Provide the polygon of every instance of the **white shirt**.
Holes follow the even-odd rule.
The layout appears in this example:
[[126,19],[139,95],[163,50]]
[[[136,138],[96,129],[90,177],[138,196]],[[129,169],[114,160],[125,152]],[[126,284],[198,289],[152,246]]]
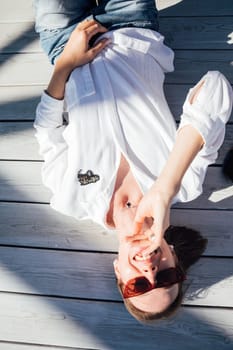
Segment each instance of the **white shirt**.
[[[91,63],[75,69],[67,82],[64,102],[57,100],[44,93],[38,107],[34,126],[37,130],[37,138],[40,145],[40,152],[45,161],[42,171],[43,183],[52,190],[51,204],[54,209],[78,219],[91,219],[105,226],[105,219],[113,192],[117,173],[122,153],[129,162],[132,172],[143,193],[149,189],[159,175],[173,146],[177,132],[175,123],[164,96],[163,89],[164,73],[173,71],[173,51],[163,44],[163,36],[151,30],[134,28],[125,28],[106,33],[102,37],[111,37],[111,43]],[[181,189],[173,201],[190,201],[200,195],[207,166],[215,160],[224,136],[224,125],[229,116],[228,112],[212,120],[209,112],[197,103],[193,106],[186,100],[180,126],[191,124],[202,134],[206,142],[186,173],[183,179]],[[200,93],[200,100],[213,95],[213,87],[219,79],[220,73],[210,71],[205,78],[207,89]],[[65,107],[69,116],[68,126],[63,123],[63,113]]]

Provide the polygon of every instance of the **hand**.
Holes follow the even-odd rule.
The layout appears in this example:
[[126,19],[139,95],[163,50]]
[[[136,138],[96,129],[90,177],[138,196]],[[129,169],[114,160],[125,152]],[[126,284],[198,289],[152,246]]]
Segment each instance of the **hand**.
[[[169,192],[165,192],[159,184],[160,183],[156,183],[152,187],[144,196],[140,202],[135,216],[133,230],[131,238],[133,241],[138,240],[145,240],[145,235],[151,242],[150,246],[143,251],[143,255],[146,256],[156,249],[161,246],[161,245],[165,230],[167,229],[170,223],[170,208],[172,196],[169,195]],[[153,222],[149,229],[143,230],[143,224],[148,218],[152,218]]]
[[55,66],[52,77],[46,90],[47,94],[56,99],[61,100],[64,98],[65,88],[66,83],[72,71],[77,67],[85,64],[93,60],[104,47],[109,43],[109,39],[104,39],[100,41],[90,49],[89,42],[92,37],[99,32],[103,33],[108,30],[100,24],[94,20],[90,20],[79,23],[71,35],[62,53],[57,60]]
[[77,67],[83,65],[92,61],[105,46],[109,43],[109,39],[104,39],[98,42],[97,44],[90,48],[89,43],[90,39],[97,33],[104,33],[108,30],[95,20],[87,20],[78,24],[74,31],[72,33],[62,53],[58,59],[57,64],[67,68],[71,71]]

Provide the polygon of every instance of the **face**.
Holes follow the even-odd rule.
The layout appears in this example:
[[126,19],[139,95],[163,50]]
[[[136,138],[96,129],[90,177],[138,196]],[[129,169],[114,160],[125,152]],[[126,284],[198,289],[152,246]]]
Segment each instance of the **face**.
[[[175,261],[175,256],[172,248],[163,240],[161,247],[157,251],[152,253],[149,258],[144,259],[142,256],[142,251],[150,245],[150,241],[147,239],[136,241],[129,240],[127,236],[132,229],[134,216],[136,212],[136,208],[128,208],[125,206],[121,206],[116,209],[114,215],[114,221],[119,237],[119,250],[118,257],[114,262],[114,267],[117,278],[121,280],[124,285],[130,280],[137,277],[142,276],[149,280],[152,285],[156,279],[156,274],[160,271],[176,266]],[[162,312],[174,301],[178,293],[178,284],[171,285],[173,286],[154,289],[146,293],[130,298],[133,305],[139,309],[149,312]],[[148,220],[144,225],[143,232],[153,224]]]

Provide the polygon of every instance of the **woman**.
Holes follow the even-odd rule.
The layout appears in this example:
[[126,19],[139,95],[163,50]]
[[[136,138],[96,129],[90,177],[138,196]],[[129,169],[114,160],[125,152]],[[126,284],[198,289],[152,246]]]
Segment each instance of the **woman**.
[[[38,107],[35,123],[41,153],[45,161],[42,172],[43,180],[53,193],[51,204],[54,209],[78,219],[91,219],[105,226],[116,228],[119,235],[119,254],[114,266],[122,294],[127,303],[133,305],[131,312],[138,318],[156,318],[162,316],[177,303],[185,273],[179,265],[175,252],[164,238],[164,233],[169,225],[169,212],[172,202],[193,200],[200,194],[207,166],[215,160],[225,132],[225,124],[229,117],[232,103],[232,92],[229,84],[219,72],[208,72],[188,94],[178,132],[163,93],[164,72],[173,71],[173,52],[163,44],[163,38],[157,31],[157,12],[153,1],[123,1],[118,0],[100,1],[98,5],[93,1],[49,1],[45,9],[45,2],[36,0],[37,29],[40,33],[42,44],[55,66],[52,77]],[[206,244],[197,233],[193,235],[193,250],[198,252],[192,262],[198,258]],[[63,110],[68,111],[69,119],[63,120]],[[140,311],[145,317],[136,315],[135,309]],[[201,240],[201,246],[196,250],[195,245]]]

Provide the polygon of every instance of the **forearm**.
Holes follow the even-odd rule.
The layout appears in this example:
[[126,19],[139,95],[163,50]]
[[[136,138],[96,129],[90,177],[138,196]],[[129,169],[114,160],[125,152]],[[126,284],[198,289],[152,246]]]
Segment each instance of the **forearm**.
[[166,193],[170,201],[176,195],[180,188],[183,176],[197,154],[203,145],[204,142],[202,137],[198,131],[192,126],[189,125],[184,127],[178,132],[176,141],[173,148],[163,169],[160,175],[154,185],[154,187],[159,188]]
[[66,83],[71,73],[75,68],[86,64],[92,61],[104,48],[108,44],[109,40],[106,38],[100,41],[95,45],[93,47],[89,47],[89,41],[95,34],[100,33],[104,33],[108,30],[99,23],[94,20],[84,21],[78,24],[74,31],[72,33],[62,53],[58,59],[57,59],[53,74],[47,89],[46,92],[52,97],[56,99],[60,100],[64,98],[65,88]]
[[63,123],[63,102],[50,97],[46,94],[44,92],[36,111],[36,118],[33,126],[36,128],[36,136],[39,146],[39,152],[44,161],[42,169],[42,173],[43,183],[50,188],[52,192],[56,192],[63,180],[66,169],[66,163],[68,146],[63,136],[63,133],[66,127]]
[[47,93],[52,97],[56,99],[61,100],[64,98],[65,88],[66,83],[72,71],[72,68],[65,64],[62,60],[63,59],[58,59],[56,64],[54,70],[53,74],[46,90]]

